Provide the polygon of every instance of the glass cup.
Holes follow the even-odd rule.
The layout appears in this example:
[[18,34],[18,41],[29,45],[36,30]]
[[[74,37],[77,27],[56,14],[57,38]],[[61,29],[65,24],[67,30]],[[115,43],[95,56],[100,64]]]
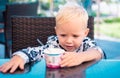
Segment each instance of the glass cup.
[[44,51],[46,61],[47,67],[52,68],[59,68],[61,66],[59,64],[61,60],[61,56],[65,51],[61,49],[57,48],[49,48],[45,50]]

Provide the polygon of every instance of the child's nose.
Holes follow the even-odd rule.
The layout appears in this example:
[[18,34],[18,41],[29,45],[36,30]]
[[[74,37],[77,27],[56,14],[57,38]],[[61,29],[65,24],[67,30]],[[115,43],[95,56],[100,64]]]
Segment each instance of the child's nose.
[[66,41],[66,43],[72,43],[73,39],[72,41],[72,38],[67,38]]

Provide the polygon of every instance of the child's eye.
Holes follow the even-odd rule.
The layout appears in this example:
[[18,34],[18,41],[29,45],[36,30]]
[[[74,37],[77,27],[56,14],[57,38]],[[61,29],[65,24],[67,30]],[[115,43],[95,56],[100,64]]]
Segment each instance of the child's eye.
[[74,38],[80,37],[77,35],[73,35]]
[[62,37],[63,37],[67,36],[64,34],[59,35]]

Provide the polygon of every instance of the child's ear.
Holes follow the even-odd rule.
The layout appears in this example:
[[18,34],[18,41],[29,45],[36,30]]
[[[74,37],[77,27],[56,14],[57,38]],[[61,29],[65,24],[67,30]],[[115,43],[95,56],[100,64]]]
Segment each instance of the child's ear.
[[55,33],[57,33],[56,30],[56,26],[53,28],[55,29]]
[[89,28],[85,29],[84,35],[87,36],[89,32]]
[[54,28],[56,31],[56,26]]

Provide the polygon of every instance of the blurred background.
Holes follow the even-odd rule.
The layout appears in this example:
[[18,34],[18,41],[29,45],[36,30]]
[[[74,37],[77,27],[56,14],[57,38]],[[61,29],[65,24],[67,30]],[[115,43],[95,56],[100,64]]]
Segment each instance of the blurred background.
[[[88,12],[90,16],[94,16],[95,18],[95,37],[103,38],[103,39],[111,37],[111,40],[113,37],[113,39],[115,38],[116,40],[120,40],[120,33],[119,35],[120,31],[119,32],[120,28],[120,0],[76,0],[79,4],[85,7],[85,8]],[[39,16],[44,17],[42,16],[47,17],[54,16],[56,15],[59,8],[60,7],[64,4],[65,4],[66,0],[38,0],[39,1],[38,12],[37,12]],[[33,2],[37,0],[10,0],[8,1],[11,3],[18,2],[22,3],[23,2]],[[105,37],[100,37],[103,36]]]
[[[98,39],[102,40],[113,41],[112,43],[117,43],[115,42],[119,43],[119,44],[115,45],[118,47],[114,48],[114,51],[117,51],[119,54],[120,56],[120,50],[117,50],[120,46],[120,33],[119,35],[120,31],[120,0],[75,0],[86,9],[89,15],[89,16],[93,16],[94,18],[94,30],[95,34],[94,32],[95,39],[99,41]],[[0,0],[0,24],[3,24],[2,23],[4,18],[2,14],[5,9],[6,4],[15,3],[25,3],[34,2],[38,1],[37,15],[41,17],[54,17],[56,15],[59,8],[66,3],[66,0]],[[1,51],[2,51],[2,48],[4,48],[4,46],[1,42],[0,47],[0,51]],[[0,57],[4,57],[4,51],[3,49],[3,51],[3,52],[1,52],[0,53]],[[4,29],[3,31],[2,27],[5,28],[2,25],[0,27],[0,32],[2,32],[4,32]],[[2,34],[1,36],[1,33],[0,34],[0,40],[3,39],[4,39]],[[103,45],[106,45],[104,44],[102,44],[102,46],[104,49],[104,46]],[[70,1],[72,0],[67,0]],[[112,45],[111,43],[110,45]],[[110,46],[109,48],[111,48]],[[111,55],[110,57],[112,57]]]

